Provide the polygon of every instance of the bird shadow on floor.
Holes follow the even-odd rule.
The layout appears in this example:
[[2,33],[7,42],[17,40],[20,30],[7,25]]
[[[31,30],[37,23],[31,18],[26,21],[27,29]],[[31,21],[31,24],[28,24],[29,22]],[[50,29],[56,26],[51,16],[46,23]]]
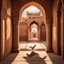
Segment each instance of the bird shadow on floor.
[[35,63],[40,64],[45,64],[47,63],[43,60],[45,60],[47,56],[44,56],[42,59],[39,55],[39,54],[33,51],[29,54],[27,53],[26,55],[28,56],[23,57],[26,61],[27,62],[30,64],[37,64]]

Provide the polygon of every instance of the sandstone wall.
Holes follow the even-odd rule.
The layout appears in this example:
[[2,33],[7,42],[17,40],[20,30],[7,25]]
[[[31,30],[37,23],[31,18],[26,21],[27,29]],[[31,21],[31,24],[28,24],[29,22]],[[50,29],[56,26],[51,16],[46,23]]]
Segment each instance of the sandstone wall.
[[1,59],[6,56],[11,52],[12,46],[12,30],[11,17],[11,5],[9,0],[3,0],[2,5],[1,19]]

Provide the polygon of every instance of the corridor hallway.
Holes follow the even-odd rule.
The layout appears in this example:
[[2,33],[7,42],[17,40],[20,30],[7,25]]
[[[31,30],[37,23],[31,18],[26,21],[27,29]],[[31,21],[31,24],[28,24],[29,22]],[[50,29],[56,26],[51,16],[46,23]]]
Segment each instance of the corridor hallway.
[[[0,0],[0,64],[23,64],[21,63],[26,64],[37,64],[35,63],[40,64],[64,64],[63,61],[64,63],[64,0]],[[39,41],[46,41],[46,45],[41,43],[33,42],[20,43],[19,41],[31,41],[35,40],[32,38],[36,38]],[[31,57],[27,57],[27,55],[30,56],[26,53],[31,53],[31,49],[28,47],[34,46],[36,43],[36,46],[34,50],[35,55]],[[23,18],[23,13],[27,8],[31,7],[31,9],[27,11],[26,10],[26,14]],[[35,7],[40,10],[38,11],[36,10],[32,7]],[[31,10],[32,12],[29,11]],[[33,11],[34,9],[34,13]]]
[[[35,42],[28,42],[30,43],[24,42],[20,42],[19,46],[20,52],[18,53],[11,53],[5,58],[0,62],[0,64],[64,64],[64,60],[62,60],[62,57],[53,53],[47,53],[45,50],[46,48],[44,44],[45,42],[44,43],[38,42],[37,43]],[[27,52],[29,55],[31,52],[30,48],[27,46],[34,46],[32,45],[36,44],[36,46],[34,52],[38,54],[33,55],[35,56],[29,57],[27,56]],[[44,47],[41,47],[42,46]],[[43,49],[44,49],[44,50],[43,51]]]

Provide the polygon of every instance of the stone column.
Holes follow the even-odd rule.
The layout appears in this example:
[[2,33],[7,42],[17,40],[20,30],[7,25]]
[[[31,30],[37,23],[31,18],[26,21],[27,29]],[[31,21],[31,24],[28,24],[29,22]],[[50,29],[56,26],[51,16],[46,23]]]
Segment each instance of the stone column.
[[61,52],[63,60],[64,58],[64,3],[62,6],[62,14],[61,21],[62,19],[61,31],[61,48],[62,54]]
[[1,59],[1,5],[0,7],[0,61]]
[[28,25],[28,41],[30,41],[31,36],[30,31],[30,27]]
[[40,40],[40,27],[38,27],[39,29],[38,28],[38,32],[39,42]]
[[18,27],[19,29],[18,23],[19,25],[18,20],[18,18],[13,18],[12,21],[12,52],[19,52],[19,34],[18,31],[19,33]]
[[60,55],[61,55],[61,9],[57,11],[57,54]]
[[29,40],[30,34],[29,31],[29,27],[28,29],[28,42]]
[[52,52],[52,26],[50,22],[46,25],[46,42],[47,52]]
[[28,41],[28,25],[26,31],[27,32],[26,41]]
[[40,39],[42,42],[42,26],[41,24],[40,31]]

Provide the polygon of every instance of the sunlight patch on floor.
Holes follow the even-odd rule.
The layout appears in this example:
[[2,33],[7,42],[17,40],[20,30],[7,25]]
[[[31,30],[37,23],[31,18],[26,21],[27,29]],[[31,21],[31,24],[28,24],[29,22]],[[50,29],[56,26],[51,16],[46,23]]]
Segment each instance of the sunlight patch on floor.
[[21,51],[18,53],[12,53],[5,58],[5,59],[0,62],[0,64],[64,64],[64,60],[63,62],[62,57],[57,55],[53,53],[46,53],[46,51],[33,51],[38,54],[31,57],[29,57],[28,58],[27,53],[30,54],[32,52],[30,51]]
[[44,43],[38,42],[40,43],[35,42],[31,42],[27,43],[29,42],[23,42],[25,43],[21,42],[19,44],[19,49],[31,49],[28,47],[32,46],[32,47],[36,44],[35,50],[36,49],[46,49],[46,45],[45,47]]

